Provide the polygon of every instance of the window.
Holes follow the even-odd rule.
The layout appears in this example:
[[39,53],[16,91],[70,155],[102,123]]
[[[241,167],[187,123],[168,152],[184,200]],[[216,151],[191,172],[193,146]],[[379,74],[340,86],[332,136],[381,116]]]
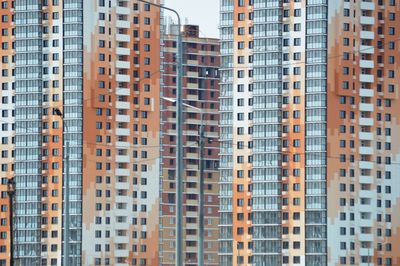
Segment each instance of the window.
[[285,17],[290,17],[290,10],[286,9],[285,8],[283,15]]
[[298,206],[302,203],[301,202],[300,198],[294,198],[293,200],[293,204],[294,206]]

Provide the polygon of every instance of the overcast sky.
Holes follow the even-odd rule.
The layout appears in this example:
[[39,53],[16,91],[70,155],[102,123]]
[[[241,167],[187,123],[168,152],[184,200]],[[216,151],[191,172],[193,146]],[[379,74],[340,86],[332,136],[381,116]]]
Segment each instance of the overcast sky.
[[[174,9],[178,11],[182,19],[182,23],[185,23],[187,18],[189,24],[193,24],[200,25],[201,37],[219,37],[218,25],[219,21],[219,0],[165,0],[165,5]],[[169,12],[164,14],[169,17]]]

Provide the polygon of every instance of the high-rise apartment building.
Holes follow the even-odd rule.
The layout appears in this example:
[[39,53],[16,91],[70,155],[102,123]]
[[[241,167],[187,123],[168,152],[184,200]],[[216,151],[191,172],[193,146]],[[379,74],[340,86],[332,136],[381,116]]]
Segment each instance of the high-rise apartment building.
[[[61,265],[62,260],[64,204],[63,200],[66,166],[63,161],[69,154],[70,214],[70,265],[157,265],[159,260],[158,245],[159,234],[160,146],[160,41],[160,9],[134,1],[120,0],[116,1],[104,0],[92,1],[74,0],[32,1],[15,1],[15,8],[10,11],[1,10],[2,20],[7,18],[3,12],[15,12],[15,92],[16,96],[15,119],[16,136],[15,159],[15,176],[16,188],[14,241],[15,245],[14,260],[16,265]],[[2,91],[3,98],[11,104],[12,59],[10,54],[2,66],[3,74],[9,73],[2,81],[5,86]],[[12,22],[10,14],[2,26],[3,33],[3,54],[8,53],[4,48],[11,45]],[[3,4],[11,8],[11,1],[2,1]],[[56,108],[63,113],[63,118],[56,113]],[[9,105],[1,105],[3,111]],[[7,142],[11,145],[11,134]],[[11,126],[11,119],[6,125]],[[70,147],[66,150],[67,141]]]
[[399,173],[399,160],[400,144],[398,140],[399,124],[399,36],[398,26],[400,11],[398,1],[276,0],[221,0],[221,48],[220,121],[221,127],[220,176],[220,265],[400,265],[400,223],[398,214],[400,206]]
[[[205,146],[203,150],[205,170],[203,175],[204,181],[204,226],[204,261],[205,265],[219,265],[218,254],[218,225],[219,221],[218,206],[218,183],[219,179],[218,164],[219,144],[218,140],[219,132],[218,122],[219,118],[218,108],[219,86],[219,80],[218,71],[220,62],[219,53],[219,43],[217,39],[200,37],[199,27],[192,25],[184,25],[183,32],[184,75],[183,82],[184,116],[184,172],[183,233],[184,239],[183,244],[184,250],[183,259],[186,265],[198,265],[199,212],[200,148],[200,137],[201,126],[204,126]],[[176,36],[178,30],[176,25],[172,25],[169,34],[164,36],[163,90],[162,113],[163,122],[162,129],[162,191],[161,214],[160,265],[175,265],[175,219],[176,185],[175,181],[176,157],[176,106],[170,99],[176,99],[176,55],[177,51]]]

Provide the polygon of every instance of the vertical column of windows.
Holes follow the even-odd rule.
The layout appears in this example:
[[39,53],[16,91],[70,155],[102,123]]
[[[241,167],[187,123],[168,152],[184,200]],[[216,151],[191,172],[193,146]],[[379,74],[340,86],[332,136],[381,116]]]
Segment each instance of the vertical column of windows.
[[[130,188],[126,183],[121,186],[114,186],[114,182],[124,182],[129,174],[127,169],[122,173],[118,168],[129,168],[127,164],[115,163],[115,169],[113,167],[120,146],[113,143],[114,139],[111,132],[116,127],[115,116],[117,112],[111,108],[113,100],[120,101],[118,97],[114,98],[112,94],[116,86],[114,80],[110,79],[110,76],[119,74],[112,67],[116,59],[112,51],[116,46],[115,41],[118,30],[113,24],[115,7],[110,5],[110,1],[93,1],[93,6],[87,6],[87,12],[93,11],[93,17],[97,20],[91,32],[85,31],[84,42],[94,36],[92,46],[83,52],[86,57],[93,57],[91,65],[84,65],[84,83],[89,79],[96,81],[84,85],[91,105],[84,105],[83,114],[85,118],[84,131],[88,130],[84,143],[89,146],[90,152],[84,148],[84,152],[92,156],[87,158],[86,167],[83,174],[84,178],[93,178],[95,173],[95,180],[92,192],[95,196],[93,202],[87,202],[85,198],[83,204],[85,209],[87,208],[94,213],[94,217],[84,215],[83,221],[85,229],[87,223],[91,224],[89,232],[83,231],[83,242],[85,259],[84,264],[103,265],[115,264],[118,260],[123,261],[115,252],[116,245],[114,236],[124,237],[111,229],[109,224],[114,224],[116,229],[120,227],[120,222],[129,223],[125,217],[115,217],[115,213],[127,206],[115,201],[115,195],[120,194],[119,187]],[[90,68],[91,76],[86,76],[86,68]],[[83,186],[84,198],[86,193],[87,188]],[[115,170],[115,177],[111,174]],[[111,253],[116,255],[110,257]]]
[[233,265],[253,264],[253,231],[252,218],[253,200],[251,196],[252,189],[253,161],[252,145],[253,141],[252,137],[253,133],[253,81],[254,75],[252,50],[254,46],[253,1],[235,1],[233,16],[235,26],[232,33],[234,42],[233,44],[234,54],[232,58],[233,78],[233,83],[232,104],[236,107],[232,109],[231,116],[233,128],[233,136],[231,145],[232,149],[233,178],[232,195],[232,216],[233,224],[232,228],[233,242]]
[[233,170],[233,103],[234,85],[233,80],[234,44],[233,38],[234,6],[234,0],[224,0],[220,1],[221,27],[221,58],[220,81],[220,172],[220,179],[219,183],[220,205],[219,209],[220,215],[219,250],[220,265],[233,265],[233,219],[232,214],[233,204],[232,200],[233,192]]
[[[70,187],[70,239],[71,265],[77,265],[81,264],[82,219],[82,187],[83,155],[82,151],[83,143],[83,54],[83,0],[65,0],[59,3],[63,5],[63,26],[63,37],[60,41],[59,50],[63,52],[63,78],[62,83],[64,124],[63,145],[64,149],[63,154],[65,154],[65,145],[68,140],[70,145],[69,154],[70,159],[69,168],[70,173],[69,177]],[[65,166],[62,171],[65,175]]]
[[42,124],[42,36],[41,4],[24,1],[16,1],[15,5],[16,17],[16,67],[15,71],[16,87],[16,144],[15,153],[16,157],[15,174],[16,191],[15,208],[16,212],[15,233],[15,257],[19,257],[19,263],[26,265],[31,264],[32,260],[39,261],[41,254],[41,226],[42,222],[41,213],[41,200],[42,192],[41,188],[42,174],[41,152],[42,142],[46,140],[41,136]]
[[[162,144],[163,148],[162,155],[163,164],[162,171],[162,207],[163,213],[161,218],[162,222],[161,234],[163,243],[161,253],[162,251],[162,264],[170,263],[174,263],[175,259],[174,249],[175,251],[175,202],[176,198],[175,194],[176,188],[175,179],[175,160],[172,159],[176,156],[176,141],[174,129],[175,129],[175,118],[171,122],[170,118],[176,116],[175,110],[172,110],[171,103],[161,99],[161,107],[163,111],[162,116],[162,123],[165,124],[162,131]],[[172,52],[163,51],[164,55],[162,79],[163,97],[176,97],[176,64],[175,60],[176,48],[176,37],[174,34],[171,39],[170,37],[165,35],[163,41],[166,48],[170,47],[174,49]]]
[[9,205],[9,198],[7,192],[8,188],[7,185],[10,179],[14,177],[15,141],[15,79],[14,74],[15,64],[15,29],[14,25],[15,21],[14,0],[1,1],[0,13],[1,21],[1,34],[0,38],[1,48],[0,52],[1,78],[0,99],[1,97],[0,109],[1,121],[0,138],[0,150],[1,154],[0,173],[1,183],[0,208],[0,265],[6,265],[10,259],[10,240],[12,236],[10,230],[11,225],[9,220],[11,208]]
[[306,265],[325,265],[327,262],[327,218],[326,185],[327,171],[326,167],[327,163],[327,139],[326,132],[327,102],[326,98],[327,84],[327,10],[327,0],[317,1],[309,2],[306,7],[306,53],[305,60],[306,64],[305,99],[305,187],[305,239]]
[[[133,74],[130,83],[125,85],[134,88],[134,93],[128,99],[133,105],[133,117],[131,127],[134,127],[130,134],[133,136],[134,146],[128,151],[133,154],[132,165],[133,176],[138,179],[134,190],[137,190],[137,196],[132,205],[132,209],[134,213],[133,217],[138,219],[134,229],[140,236],[134,240],[137,251],[130,250],[130,257],[132,265],[137,265],[152,264],[156,263],[153,257],[158,254],[158,246],[154,247],[150,244],[158,240],[158,220],[154,221],[150,218],[154,215],[159,215],[157,203],[159,199],[159,181],[153,177],[159,176],[158,159],[160,155],[157,148],[153,148],[160,145],[159,124],[154,121],[160,121],[158,105],[159,99],[158,85],[160,65],[159,57],[160,31],[160,17],[159,9],[153,6],[146,4],[140,4],[136,7],[134,3],[134,13],[133,20],[139,25],[134,25],[134,32],[140,37],[140,41],[136,38],[132,39],[133,46],[136,47],[135,52],[131,54],[130,60],[134,60]],[[130,34],[129,29],[121,34]],[[126,43],[127,48],[132,44]],[[138,255],[133,255],[138,251]],[[153,188],[155,193],[152,192]]]
[[252,215],[253,233],[253,264],[282,265],[281,250],[281,182],[282,176],[281,169],[282,133],[281,129],[282,117],[282,61],[281,57],[282,51],[282,0],[274,1],[254,1],[254,84],[253,97],[254,105],[253,158],[253,175],[252,179],[253,193],[253,211]]
[[305,19],[305,7],[306,5],[304,1],[294,1],[294,3],[285,0],[283,4],[282,35],[283,44],[282,51],[282,75],[282,170],[282,243],[282,263],[291,265],[304,263],[302,257],[305,248],[304,231],[304,208],[305,204],[304,195],[305,186],[304,181],[304,157],[305,146],[304,135],[305,105],[304,88],[306,64],[304,63],[305,53],[305,30],[306,26]]
[[59,49],[63,29],[61,17],[62,17],[62,8],[56,0],[52,3],[48,3],[44,2],[42,6],[42,74],[42,96],[43,100],[42,105],[42,137],[44,140],[42,144],[42,209],[41,258],[41,263],[54,265],[59,263],[59,251],[61,250],[62,222],[62,184],[61,182],[63,157],[62,156],[62,122],[58,116],[53,112],[53,108],[60,108],[62,111],[62,103],[63,97],[60,82],[62,78],[63,69],[62,64],[62,54]]

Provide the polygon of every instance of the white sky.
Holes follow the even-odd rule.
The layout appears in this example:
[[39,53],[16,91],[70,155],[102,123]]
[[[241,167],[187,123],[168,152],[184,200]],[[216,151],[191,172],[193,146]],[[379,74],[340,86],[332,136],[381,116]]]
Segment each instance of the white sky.
[[[219,36],[218,23],[219,25],[219,0],[164,0],[166,6],[177,10],[181,17],[183,25],[186,21],[187,18],[189,24],[194,24],[200,26],[200,37],[214,37],[218,38]],[[164,15],[165,17],[170,16],[169,12],[165,12]],[[176,18],[172,14],[171,17]]]

